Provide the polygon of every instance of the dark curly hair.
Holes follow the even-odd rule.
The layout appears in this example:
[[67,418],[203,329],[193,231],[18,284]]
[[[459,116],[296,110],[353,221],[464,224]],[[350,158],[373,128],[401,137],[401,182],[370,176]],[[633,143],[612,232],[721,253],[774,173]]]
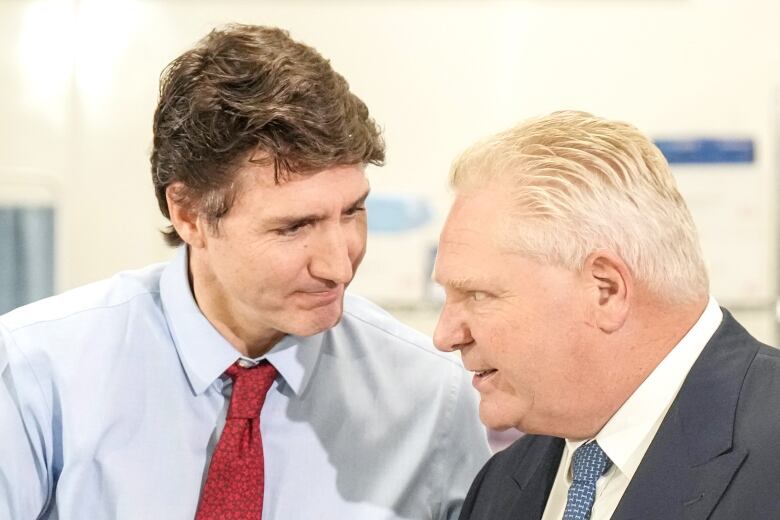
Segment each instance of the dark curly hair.
[[[235,172],[246,159],[273,165],[276,183],[283,182],[288,175],[312,173],[332,166],[358,164],[383,164],[384,144],[377,126],[364,103],[350,91],[347,83],[315,49],[291,39],[286,31],[269,27],[232,24],[211,32],[194,47],[170,63],[161,75],[159,101],[154,115],[151,166],[154,185],[161,212],[170,219],[165,188],[178,180],[185,187],[174,196],[205,216],[212,229],[216,231],[219,220],[229,211],[240,188]],[[171,225],[163,233],[169,246],[184,243]]]

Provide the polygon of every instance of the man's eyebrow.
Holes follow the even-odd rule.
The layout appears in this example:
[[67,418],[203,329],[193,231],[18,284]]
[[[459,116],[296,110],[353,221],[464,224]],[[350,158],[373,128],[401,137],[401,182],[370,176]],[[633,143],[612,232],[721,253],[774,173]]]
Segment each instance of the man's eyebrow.
[[[325,219],[327,215],[316,213],[307,213],[309,214],[294,215],[290,215],[270,218],[267,222],[268,226],[273,229],[290,227],[296,225],[306,223],[317,222]],[[364,204],[370,192],[370,188],[368,190],[352,202],[347,205],[342,211],[347,211],[363,204]]]
[[455,279],[448,281],[447,285],[455,289],[462,290],[468,290],[476,286],[476,279],[469,277],[467,278],[461,278]]
[[475,278],[471,277],[465,277],[461,278],[456,278],[447,280],[442,282],[437,282],[441,285],[445,287],[460,291],[468,291],[472,290],[479,285],[479,281]]
[[353,202],[352,203],[347,205],[345,209],[346,210],[352,209],[359,206],[363,205],[368,197],[370,193],[370,188],[366,190],[364,194],[359,197]]

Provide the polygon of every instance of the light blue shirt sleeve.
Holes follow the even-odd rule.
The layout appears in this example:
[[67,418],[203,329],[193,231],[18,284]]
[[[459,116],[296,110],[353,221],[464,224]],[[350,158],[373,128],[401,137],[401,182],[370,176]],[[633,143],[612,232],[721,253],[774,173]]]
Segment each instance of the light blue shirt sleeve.
[[36,412],[42,408],[41,394],[33,387],[19,383],[19,379],[29,382],[32,375],[23,364],[18,370],[12,370],[9,361],[13,347],[12,339],[0,324],[0,518],[16,519],[37,518],[44,509],[49,495],[50,480],[46,460],[50,455],[51,437],[49,428],[39,420]]

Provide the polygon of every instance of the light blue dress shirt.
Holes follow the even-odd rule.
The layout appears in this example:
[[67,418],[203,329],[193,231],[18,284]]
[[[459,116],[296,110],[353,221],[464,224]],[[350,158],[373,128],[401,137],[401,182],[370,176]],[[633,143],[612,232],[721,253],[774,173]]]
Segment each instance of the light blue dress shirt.
[[[221,430],[229,400],[229,383],[221,373],[241,356],[200,313],[188,285],[186,249],[182,248],[173,262],[129,272],[21,308],[0,317],[0,519],[193,519],[210,458]],[[265,457],[264,520],[347,519],[456,519],[470,482],[489,455],[484,430],[478,423],[475,394],[459,361],[435,351],[426,337],[408,328],[366,300],[347,295],[343,320],[334,328],[311,337],[286,337],[265,356],[280,371],[260,415]]]

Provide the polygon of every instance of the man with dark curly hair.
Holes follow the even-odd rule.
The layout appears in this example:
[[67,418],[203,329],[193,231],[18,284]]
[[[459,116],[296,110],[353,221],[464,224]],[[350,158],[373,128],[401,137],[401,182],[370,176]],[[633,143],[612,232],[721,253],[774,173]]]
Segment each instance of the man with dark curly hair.
[[160,209],[172,224],[164,233],[166,241],[179,249],[174,261],[117,276],[13,311],[0,319],[0,425],[0,518],[82,519],[452,519],[458,516],[467,486],[489,454],[468,378],[460,364],[432,348],[429,339],[407,328],[366,300],[344,294],[367,247],[365,202],[370,188],[363,167],[384,161],[384,143],[366,107],[320,54],[275,28],[233,25],[212,32],[164,70],[153,127],[152,176]]

